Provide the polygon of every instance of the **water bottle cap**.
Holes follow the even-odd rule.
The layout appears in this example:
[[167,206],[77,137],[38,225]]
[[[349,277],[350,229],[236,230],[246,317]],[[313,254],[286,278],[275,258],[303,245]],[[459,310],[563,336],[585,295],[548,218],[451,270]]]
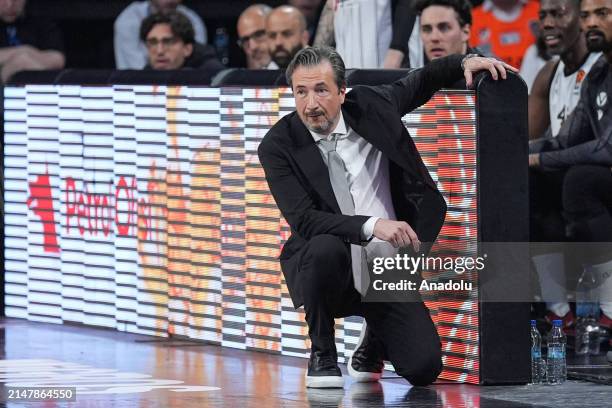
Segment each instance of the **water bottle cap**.
[[536,320],[531,320],[531,326],[534,327],[536,326]]
[[562,320],[553,320],[553,326],[557,327],[561,327],[562,323]]

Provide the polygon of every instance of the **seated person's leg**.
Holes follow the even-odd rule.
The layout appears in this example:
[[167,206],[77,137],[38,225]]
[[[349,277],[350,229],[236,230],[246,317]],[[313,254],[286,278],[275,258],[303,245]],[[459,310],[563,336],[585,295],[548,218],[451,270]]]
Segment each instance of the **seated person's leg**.
[[542,297],[548,310],[547,319],[551,324],[553,320],[562,319],[566,329],[572,326],[574,320],[567,299],[567,286],[564,253],[562,247],[556,247],[550,244],[565,242],[565,225],[562,215],[562,187],[564,172],[557,171],[551,172],[542,171],[537,169],[529,169],[530,206],[530,241],[544,243],[541,247],[533,245],[532,261],[540,283]]
[[568,223],[568,229],[572,234],[574,240],[582,242],[612,242],[612,217],[610,211],[612,211],[612,173],[609,167],[594,165],[578,165],[569,169],[564,180],[563,193],[563,210]]
[[579,165],[571,168],[568,172],[564,182],[564,193],[563,197],[564,213],[568,222],[568,229],[573,239],[580,242],[591,242],[596,243],[585,262],[596,275],[599,282],[599,292],[600,306],[602,310],[601,322],[606,326],[612,326],[612,254],[609,250],[611,246],[601,244],[612,242],[612,172],[609,166],[587,165]]

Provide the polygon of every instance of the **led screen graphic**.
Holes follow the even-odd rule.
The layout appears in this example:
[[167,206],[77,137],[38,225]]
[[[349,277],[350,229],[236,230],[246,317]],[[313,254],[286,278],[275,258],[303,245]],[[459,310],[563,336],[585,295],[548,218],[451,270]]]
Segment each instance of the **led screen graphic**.
[[[294,311],[276,258],[290,231],[270,196],[256,152],[259,141],[278,119],[293,110],[293,99],[289,88],[218,88],[151,86],[119,86],[97,87],[58,85],[33,85],[5,88],[5,299],[7,316],[54,323],[75,322],[158,336],[179,335],[241,349],[265,350],[307,358],[307,331],[301,311]],[[403,118],[449,207],[445,227],[432,251],[436,255],[472,255],[477,238],[475,110],[473,93],[465,91],[441,91],[424,106]],[[445,366],[441,379],[478,383],[478,310],[476,276],[463,275],[474,283],[473,291],[423,294],[442,339]],[[357,341],[361,324],[360,317],[337,320],[337,343],[340,360],[345,360]],[[441,271],[425,271],[428,280],[445,279]]]

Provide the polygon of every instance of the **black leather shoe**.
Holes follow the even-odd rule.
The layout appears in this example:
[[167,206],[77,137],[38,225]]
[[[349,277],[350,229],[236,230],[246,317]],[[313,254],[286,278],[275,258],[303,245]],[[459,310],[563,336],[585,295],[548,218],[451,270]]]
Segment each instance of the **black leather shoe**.
[[353,353],[348,362],[347,367],[349,375],[357,382],[372,382],[377,381],[381,378],[384,367],[384,349],[382,343],[376,339],[369,327],[364,323],[365,328],[362,331],[359,340]]
[[306,387],[311,388],[343,388],[344,382],[341,372],[337,364],[337,358],[335,353],[331,352],[313,351],[310,356],[306,378]]

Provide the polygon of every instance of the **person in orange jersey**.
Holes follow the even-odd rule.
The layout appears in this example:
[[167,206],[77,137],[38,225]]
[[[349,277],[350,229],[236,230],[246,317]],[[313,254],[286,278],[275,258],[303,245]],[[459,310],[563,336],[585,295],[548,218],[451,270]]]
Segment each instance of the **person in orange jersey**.
[[505,0],[486,0],[472,11],[473,20],[470,41],[471,47],[477,47],[486,54],[493,54],[515,67],[520,67],[525,53],[528,47],[536,42],[537,35],[539,5],[539,1]]

